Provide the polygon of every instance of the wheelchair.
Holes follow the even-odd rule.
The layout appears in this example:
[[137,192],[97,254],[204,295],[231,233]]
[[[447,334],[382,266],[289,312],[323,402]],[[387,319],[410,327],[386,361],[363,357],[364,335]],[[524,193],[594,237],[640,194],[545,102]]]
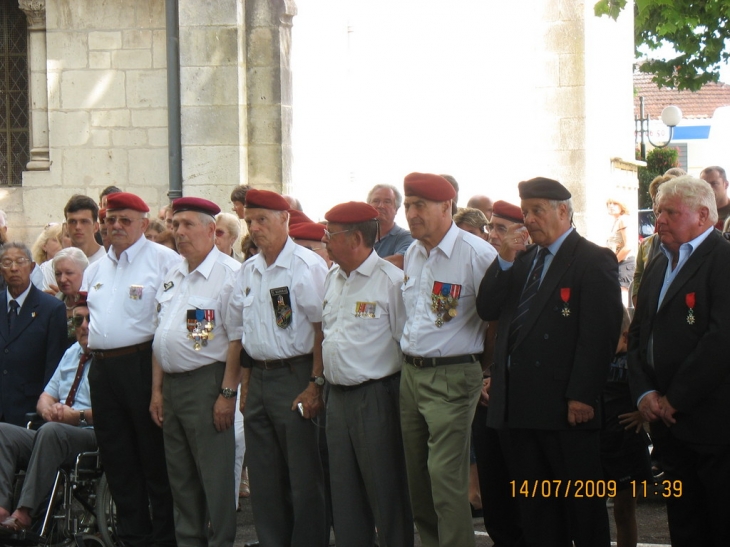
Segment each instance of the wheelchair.
[[[53,487],[40,517],[35,519],[29,530],[0,535],[0,545],[15,547],[30,547],[34,546],[55,547],[116,547],[121,545],[116,532],[116,522],[115,507],[107,481],[104,475],[98,450],[79,453],[73,466],[60,467],[57,471]],[[22,489],[24,471],[19,471],[16,477],[13,497],[16,505]]]

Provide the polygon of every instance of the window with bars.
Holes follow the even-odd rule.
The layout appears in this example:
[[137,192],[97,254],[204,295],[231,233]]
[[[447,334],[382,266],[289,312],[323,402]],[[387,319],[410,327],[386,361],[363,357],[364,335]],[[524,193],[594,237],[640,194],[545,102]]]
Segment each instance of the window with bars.
[[0,0],[0,186],[19,186],[22,182],[22,173],[29,159],[29,117],[28,94],[27,37],[26,15],[18,8],[17,0]]

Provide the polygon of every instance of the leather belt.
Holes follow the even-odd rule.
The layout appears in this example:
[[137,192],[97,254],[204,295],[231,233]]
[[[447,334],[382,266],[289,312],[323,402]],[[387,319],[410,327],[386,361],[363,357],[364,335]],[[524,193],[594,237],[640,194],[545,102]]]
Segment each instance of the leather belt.
[[98,361],[146,351],[151,350],[152,346],[152,341],[139,344],[118,348],[107,350],[91,350],[94,359]]
[[331,387],[341,391],[351,391],[371,384],[388,381],[392,379],[396,379],[400,378],[401,373],[400,371],[391,375],[377,379],[371,379],[355,385],[346,385],[330,384]]
[[404,354],[404,360],[409,364],[417,368],[435,367],[445,365],[469,363],[479,362],[481,360],[482,354],[467,354],[443,357],[422,357],[412,356]]
[[312,364],[313,354],[309,354],[282,359],[260,360],[253,359],[252,361],[253,365],[260,369],[271,370],[308,363]]

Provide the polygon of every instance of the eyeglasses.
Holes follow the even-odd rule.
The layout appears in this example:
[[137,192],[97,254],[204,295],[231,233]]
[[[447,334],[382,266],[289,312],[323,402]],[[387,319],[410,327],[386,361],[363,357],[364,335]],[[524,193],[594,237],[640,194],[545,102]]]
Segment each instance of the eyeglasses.
[[507,226],[506,226],[499,224],[495,224],[489,223],[487,226],[489,232],[496,231],[500,233],[501,234],[505,234],[507,231]]
[[135,221],[140,219],[132,219],[124,217],[106,216],[105,222],[107,225],[112,226],[118,222],[124,227],[128,227]]
[[5,259],[0,262],[0,267],[7,270],[11,269],[14,264],[18,266],[18,267],[22,267],[31,262],[28,258],[21,257],[17,259]]
[[324,230],[325,235],[328,239],[332,239],[333,236],[336,235],[353,231],[353,229],[347,229],[349,230],[344,230],[337,232],[329,232],[328,230]]
[[88,323],[90,323],[90,313],[86,314],[77,314],[73,315],[72,319],[72,323],[75,328],[79,328],[83,325],[84,319]]

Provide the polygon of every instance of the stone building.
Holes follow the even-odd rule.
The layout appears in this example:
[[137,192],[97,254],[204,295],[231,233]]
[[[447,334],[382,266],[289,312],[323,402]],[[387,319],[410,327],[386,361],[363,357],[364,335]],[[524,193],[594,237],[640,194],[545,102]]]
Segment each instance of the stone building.
[[[483,0],[454,0],[453,6],[431,0],[379,1],[299,0],[299,16],[292,0],[2,0],[7,9],[20,9],[26,15],[29,119],[27,161],[18,180],[0,179],[0,207],[8,213],[12,236],[30,241],[46,223],[61,220],[61,207],[75,191],[97,197],[100,190],[111,183],[140,195],[154,208],[181,194],[203,196],[226,207],[232,186],[245,183],[296,194],[319,204],[314,218],[339,199],[335,189],[348,188],[341,177],[358,170],[354,166],[320,178],[314,169],[334,160],[344,132],[358,127],[327,125],[346,122],[330,105],[339,88],[328,81],[352,69],[347,58],[310,57],[295,73],[296,113],[316,110],[316,116],[297,115],[299,166],[312,161],[312,171],[292,167],[292,76],[291,63],[292,25],[313,21],[313,10],[327,8],[334,19],[336,10],[352,9],[375,12],[374,36],[420,24],[425,16],[438,19],[438,10],[458,10],[463,19]],[[491,158],[503,158],[490,167],[513,177],[551,175],[565,182],[576,197],[576,221],[583,234],[592,235],[586,219],[599,212],[604,217],[606,192],[631,194],[636,189],[632,116],[632,10],[626,9],[617,23],[593,17],[592,4],[576,0],[531,0],[529,9],[522,3],[497,5],[483,28],[485,36],[497,35],[496,29],[514,28],[512,43],[485,42],[485,50],[473,52],[474,64],[500,62],[515,67],[509,77],[524,87],[518,98],[508,89],[482,96],[495,113],[530,111],[533,163],[513,151],[527,143],[506,139],[488,143]],[[360,165],[386,151],[393,146],[387,137],[372,140],[372,149],[351,148],[345,157]],[[374,99],[351,106],[374,123],[385,114]],[[329,18],[324,16],[293,44],[303,51]],[[395,166],[387,176],[398,184],[407,163]],[[360,66],[371,66],[369,45],[359,52]],[[482,158],[468,158],[470,173],[477,173]],[[408,156],[410,171],[428,163]],[[499,122],[505,131],[517,133],[502,117]],[[318,99],[303,92],[320,88]],[[368,187],[374,179],[368,174],[361,182]],[[350,192],[348,199],[365,198]]]

